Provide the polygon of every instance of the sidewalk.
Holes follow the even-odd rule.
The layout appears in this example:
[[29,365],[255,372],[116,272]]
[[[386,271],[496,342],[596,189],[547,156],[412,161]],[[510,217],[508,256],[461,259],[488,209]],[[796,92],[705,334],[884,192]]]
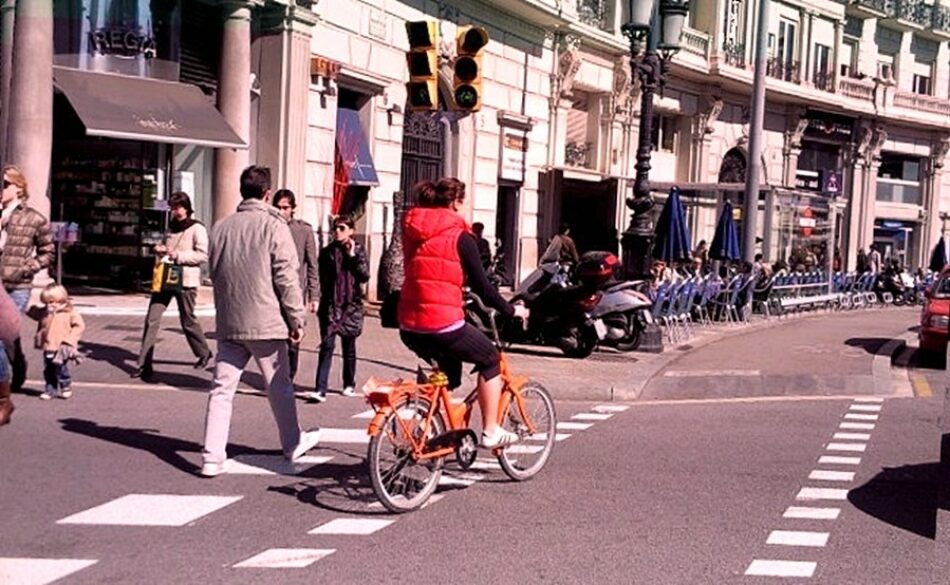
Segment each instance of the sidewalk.
[[[192,366],[195,360],[185,341],[174,305],[166,312],[155,353],[156,385],[129,378],[135,367],[148,300],[148,294],[126,295],[77,295],[74,302],[86,318],[87,326],[83,349],[90,357],[74,371],[78,389],[85,385],[130,388],[148,386],[182,390],[205,391],[210,383],[211,371],[195,371]],[[690,351],[728,337],[797,322],[803,319],[826,317],[826,312],[765,320],[759,317],[747,325],[714,325],[707,328],[695,326],[695,336],[677,347],[667,347],[661,355],[637,352],[621,353],[606,348],[583,360],[566,358],[556,348],[515,346],[508,353],[516,372],[541,382],[560,400],[637,400],[647,382],[662,369]],[[375,308],[370,306],[363,334],[358,341],[358,385],[371,376],[387,379],[414,376],[418,359],[401,344],[396,331],[381,328]],[[309,325],[303,345],[297,381],[301,391],[312,390],[316,370],[318,337],[314,320]],[[199,319],[214,350],[214,306],[205,301],[199,305]],[[41,356],[35,350],[27,349],[30,365],[28,389],[39,390]],[[245,390],[263,390],[262,380],[253,365],[244,378]],[[331,373],[330,391],[341,390],[340,362],[337,358]],[[31,339],[35,325],[28,321],[24,323],[24,339]]]

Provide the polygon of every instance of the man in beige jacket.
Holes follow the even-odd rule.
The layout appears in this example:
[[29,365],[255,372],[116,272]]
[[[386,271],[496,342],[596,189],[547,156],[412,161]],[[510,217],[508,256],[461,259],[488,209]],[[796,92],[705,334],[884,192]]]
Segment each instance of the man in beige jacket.
[[157,261],[166,261],[182,266],[181,290],[152,293],[146,319],[137,367],[131,376],[151,382],[153,375],[153,356],[162,317],[172,299],[176,301],[182,329],[191,350],[197,359],[194,368],[204,370],[213,356],[209,348],[203,331],[195,315],[197,292],[200,282],[200,265],[208,259],[208,234],[204,225],[193,219],[193,209],[189,196],[183,192],[175,192],[169,197],[170,229],[162,244],[155,246]]
[[218,344],[213,385],[210,393],[206,419],[202,475],[212,477],[225,472],[228,466],[226,451],[234,396],[242,374],[251,357],[255,359],[266,382],[268,398],[278,429],[284,456],[292,462],[314,447],[319,439],[319,429],[303,432],[299,427],[293,386],[289,374],[288,342],[299,342],[303,335],[306,314],[298,273],[298,263],[295,245],[285,219],[269,203],[271,195],[270,171],[266,167],[250,166],[242,172],[240,189],[243,200],[236,212],[213,226],[210,247],[210,264],[216,310],[216,331]]

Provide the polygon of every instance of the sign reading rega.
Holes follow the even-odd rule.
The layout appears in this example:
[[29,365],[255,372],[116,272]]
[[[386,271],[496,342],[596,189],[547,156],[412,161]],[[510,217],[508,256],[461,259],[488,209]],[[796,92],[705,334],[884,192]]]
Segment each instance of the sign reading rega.
[[111,55],[131,58],[141,56],[147,59],[154,59],[157,55],[157,49],[155,39],[148,35],[132,29],[118,28],[101,28],[89,33],[92,46],[96,52],[105,55]]

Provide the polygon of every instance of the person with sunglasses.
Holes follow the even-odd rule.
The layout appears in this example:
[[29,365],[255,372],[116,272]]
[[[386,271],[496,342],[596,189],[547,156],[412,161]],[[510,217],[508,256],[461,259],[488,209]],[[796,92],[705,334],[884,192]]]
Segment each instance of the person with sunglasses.
[[355,221],[349,216],[339,216],[334,221],[333,241],[321,251],[318,261],[319,280],[322,297],[318,312],[318,319],[321,337],[315,391],[309,394],[310,400],[321,403],[326,400],[330,370],[337,337],[341,339],[343,355],[343,396],[355,396],[356,350],[356,340],[362,331],[364,317],[363,300],[363,285],[370,279],[369,267],[365,250],[353,237],[355,232]]
[[[22,315],[27,309],[35,275],[42,270],[49,268],[53,260],[55,248],[48,219],[27,204],[29,196],[26,179],[18,167],[9,164],[3,168],[3,187],[0,203],[2,210],[0,221],[0,277],[7,292]],[[26,378],[27,362],[18,337],[7,350],[12,366],[12,390],[19,392]]]

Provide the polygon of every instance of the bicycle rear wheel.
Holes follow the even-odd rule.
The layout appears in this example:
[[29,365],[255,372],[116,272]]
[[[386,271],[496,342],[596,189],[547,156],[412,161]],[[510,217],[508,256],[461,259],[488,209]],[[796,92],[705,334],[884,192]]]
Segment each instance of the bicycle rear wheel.
[[407,430],[417,442],[425,432],[430,439],[443,433],[445,427],[438,413],[433,417],[429,429],[425,429],[425,421],[430,405],[427,400],[416,399],[405,402],[386,416],[377,435],[371,438],[368,449],[369,474],[374,492],[385,508],[394,513],[400,513],[415,510],[424,504],[435,490],[441,477],[443,458],[415,462],[412,456],[412,443]]
[[552,451],[556,437],[556,414],[553,400],[547,390],[541,384],[530,382],[521,388],[521,396],[524,406],[524,414],[536,431],[531,434],[515,399],[511,400],[502,422],[504,428],[521,436],[522,442],[504,448],[498,455],[498,460],[504,472],[513,480],[522,481],[529,479],[538,473],[546,463]]

